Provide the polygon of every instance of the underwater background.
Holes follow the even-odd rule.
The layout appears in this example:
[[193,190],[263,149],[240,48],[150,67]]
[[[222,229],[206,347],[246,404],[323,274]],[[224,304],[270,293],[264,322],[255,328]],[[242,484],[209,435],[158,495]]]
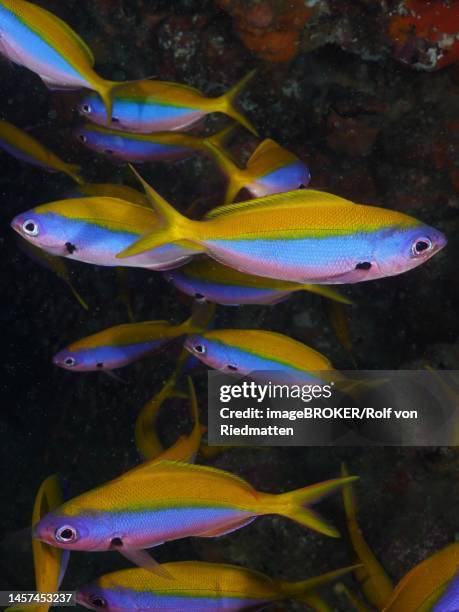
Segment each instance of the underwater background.
[[[400,276],[340,288],[354,303],[346,308],[353,358],[361,369],[418,369],[427,364],[440,369],[459,369],[458,319],[459,135],[459,41],[446,45],[426,25],[403,22],[400,4],[422,12],[423,5],[437,5],[439,12],[447,3],[357,1],[208,0],[204,1],[69,0],[62,6],[43,0],[40,5],[59,15],[86,40],[95,53],[99,73],[115,81],[149,76],[192,85],[210,95],[221,94],[253,68],[259,69],[239,103],[263,137],[270,137],[295,153],[311,168],[311,186],[351,199],[403,211],[443,231],[449,240],[446,248],[423,266]],[[30,538],[21,530],[29,524],[35,493],[44,477],[57,471],[65,482],[65,496],[72,497],[120,474],[139,462],[133,436],[135,419],[143,404],[160,388],[175,366],[180,344],[120,371],[123,383],[100,373],[76,374],[54,367],[50,359],[63,345],[104,328],[129,321],[125,300],[128,293],[136,320],[167,319],[177,323],[187,318],[191,302],[156,273],[130,268],[122,285],[113,269],[71,262],[72,281],[91,308],[83,311],[61,280],[22,253],[8,224],[15,215],[38,204],[62,198],[72,190],[71,181],[62,174],[49,174],[0,152],[2,320],[3,366],[0,421],[2,482],[0,512],[2,538],[0,561],[1,589],[26,590],[34,585]],[[360,525],[370,545],[395,582],[418,562],[459,537],[459,454],[457,448],[232,448],[210,463],[240,475],[261,491],[280,492],[337,476],[343,459],[360,479],[357,488]],[[353,553],[345,535],[341,540],[327,539],[280,517],[263,517],[242,530],[218,539],[189,539],[167,543],[154,551],[158,562],[194,559],[243,565],[283,579],[298,580],[353,562]],[[127,167],[91,153],[75,143],[70,127],[79,123],[74,107],[79,95],[49,92],[33,73],[2,61],[0,68],[0,117],[24,128],[69,162],[81,164],[89,181],[136,183]],[[311,345],[329,357],[337,369],[353,369],[353,362],[332,328],[323,299],[300,292],[278,306],[217,307],[217,326],[274,330]],[[225,181],[205,157],[196,157],[176,164],[143,164],[142,176],[181,211],[197,199],[202,211],[220,203]],[[114,553],[73,554],[62,588],[71,590],[102,574],[128,565]],[[166,445],[188,428],[187,410],[180,402],[165,410],[160,429]],[[341,497],[336,495],[321,504],[321,512],[345,533]],[[203,422],[207,409],[205,367],[195,375]],[[238,154],[245,160],[257,140],[246,131],[238,139]],[[449,14],[448,25],[459,33],[458,7]],[[220,115],[208,120],[212,128],[223,127],[228,121]],[[282,603],[277,610],[301,610],[300,604]],[[335,596],[336,610],[346,610],[346,604]],[[432,27],[433,14],[426,10],[426,23]]]

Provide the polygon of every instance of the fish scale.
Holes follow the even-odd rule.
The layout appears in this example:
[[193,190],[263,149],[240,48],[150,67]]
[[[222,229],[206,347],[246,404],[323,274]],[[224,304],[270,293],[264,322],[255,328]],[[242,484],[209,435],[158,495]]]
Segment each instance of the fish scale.
[[172,579],[158,576],[141,569],[133,569],[123,570],[103,576],[96,581],[79,589],[77,595],[77,602],[92,609],[97,609],[98,598],[103,601],[108,612],[116,610],[190,610],[194,612],[235,612],[245,610],[259,610],[274,602],[290,599],[308,603],[315,594],[315,589],[334,580],[352,570],[352,566],[339,569],[320,576],[297,582],[274,580],[260,572],[227,564],[209,563],[198,561],[185,561],[165,564],[161,566],[169,573]]
[[301,283],[337,284],[359,282],[399,274],[420,265],[445,246],[447,240],[442,233],[402,213],[372,206],[356,204],[334,195],[312,190],[299,190],[221,207],[202,221],[193,221],[179,213],[137,174],[162,222],[162,228],[142,238],[116,256],[122,260],[167,243],[172,242],[194,249],[196,253],[205,253],[217,261],[244,273]]
[[63,21],[48,11],[25,0],[0,0],[0,51],[12,61],[33,71],[51,88],[60,89],[69,89],[87,88],[96,91],[103,102],[107,116],[111,118],[111,92],[115,84],[100,77],[93,69],[94,57],[85,42]]

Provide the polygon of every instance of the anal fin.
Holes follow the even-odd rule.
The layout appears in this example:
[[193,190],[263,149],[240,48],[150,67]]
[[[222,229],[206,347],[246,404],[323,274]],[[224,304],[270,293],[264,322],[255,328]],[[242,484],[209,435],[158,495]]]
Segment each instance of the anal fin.
[[256,517],[252,516],[253,517],[247,518],[234,520],[227,523],[222,527],[213,530],[207,531],[197,534],[197,537],[206,537],[210,538],[222,536],[228,534],[241,528],[249,524],[254,521]]

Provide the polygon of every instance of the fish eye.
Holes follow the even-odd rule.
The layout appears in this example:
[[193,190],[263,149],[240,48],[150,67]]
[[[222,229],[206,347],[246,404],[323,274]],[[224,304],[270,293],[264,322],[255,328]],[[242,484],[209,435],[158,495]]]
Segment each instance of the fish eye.
[[92,112],[92,109],[90,105],[88,104],[83,104],[82,107],[82,111],[87,114],[88,114]]
[[39,234],[39,230],[38,225],[34,220],[30,219],[28,219],[22,224],[22,228],[25,234],[29,236],[36,236]]
[[79,140],[83,143],[86,143],[87,141],[87,137],[85,135],[81,134],[78,135]]
[[238,369],[238,367],[234,365],[230,364],[229,365],[228,363],[227,368],[232,371],[237,371]]
[[96,595],[97,596],[90,596],[89,601],[94,607],[99,608],[104,608],[108,605],[107,604],[106,600],[100,596]]
[[201,345],[195,345],[193,348],[193,350],[197,353],[201,354],[205,354],[206,353],[206,349],[205,346]]
[[417,239],[413,244],[411,249],[412,251],[412,255],[415,257],[419,256],[429,251],[433,248],[433,244],[429,237],[422,237]]
[[64,361],[65,366],[69,367],[73,367],[76,363],[76,359],[73,357],[68,356]]
[[196,300],[196,301],[201,302],[205,302],[206,300],[205,296],[203,294],[199,293],[195,293],[194,296]]
[[64,525],[56,530],[55,533],[56,540],[63,543],[68,543],[75,542],[78,538],[77,532],[73,527],[68,525]]

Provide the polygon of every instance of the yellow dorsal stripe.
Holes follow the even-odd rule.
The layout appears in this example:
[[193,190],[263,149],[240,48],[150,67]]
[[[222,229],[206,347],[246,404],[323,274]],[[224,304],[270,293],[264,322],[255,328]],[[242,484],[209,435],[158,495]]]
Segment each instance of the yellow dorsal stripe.
[[354,206],[354,203],[338,196],[321,191],[309,190],[297,190],[289,192],[267,196],[253,200],[230,204],[218,207],[210,211],[206,214],[205,218],[209,219],[237,212],[243,212],[260,207],[279,206],[285,203],[290,206],[311,207],[338,207]]
[[210,466],[197,465],[189,464],[178,461],[159,460],[151,463],[147,463],[142,466],[137,466],[132,470],[119,477],[119,479],[132,478],[144,478],[147,476],[155,477],[159,473],[165,474],[180,471],[184,476],[189,475],[191,481],[194,474],[198,473],[205,474],[216,477],[220,480],[224,479],[242,487],[248,492],[256,495],[255,489],[247,482],[241,478],[229,472],[226,472]]
[[[44,9],[38,6],[23,0],[16,0],[15,2],[9,1],[4,3],[19,19],[50,45],[59,53],[61,54],[75,67],[75,58],[70,57],[77,48],[84,58],[92,68],[95,62],[93,54],[91,50],[88,46],[69,25],[55,15]],[[67,43],[74,43],[75,46],[72,50],[72,45]]]

